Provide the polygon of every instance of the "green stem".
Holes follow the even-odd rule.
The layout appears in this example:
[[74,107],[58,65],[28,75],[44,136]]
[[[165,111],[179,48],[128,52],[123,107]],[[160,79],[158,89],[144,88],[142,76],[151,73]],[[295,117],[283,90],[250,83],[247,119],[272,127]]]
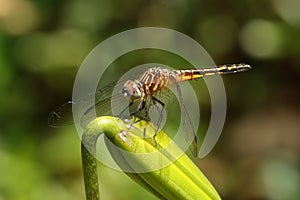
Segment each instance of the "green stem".
[[100,194],[98,180],[97,165],[97,161],[95,157],[96,147],[98,135],[94,135],[84,134],[83,133],[81,146],[82,162],[83,170],[84,182],[86,194],[86,200],[100,200]]

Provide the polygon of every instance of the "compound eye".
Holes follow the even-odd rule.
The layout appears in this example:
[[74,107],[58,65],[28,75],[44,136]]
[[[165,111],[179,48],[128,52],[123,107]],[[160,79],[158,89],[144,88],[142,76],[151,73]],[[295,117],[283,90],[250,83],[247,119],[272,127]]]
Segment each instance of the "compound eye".
[[130,81],[125,82],[124,86],[122,90],[122,94],[126,97],[129,97],[130,98],[134,95],[135,91],[135,86],[134,82],[133,82],[129,80]]
[[123,96],[127,97],[130,96],[130,95],[126,87],[124,87],[123,86],[122,91]]

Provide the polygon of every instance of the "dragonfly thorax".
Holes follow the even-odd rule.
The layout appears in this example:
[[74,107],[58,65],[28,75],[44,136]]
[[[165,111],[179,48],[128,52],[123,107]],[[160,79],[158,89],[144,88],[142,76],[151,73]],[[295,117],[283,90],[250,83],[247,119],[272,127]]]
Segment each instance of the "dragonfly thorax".
[[135,81],[130,80],[126,81],[122,90],[122,92],[123,96],[133,100],[136,99],[140,99],[143,95],[142,88],[140,86],[136,81]]

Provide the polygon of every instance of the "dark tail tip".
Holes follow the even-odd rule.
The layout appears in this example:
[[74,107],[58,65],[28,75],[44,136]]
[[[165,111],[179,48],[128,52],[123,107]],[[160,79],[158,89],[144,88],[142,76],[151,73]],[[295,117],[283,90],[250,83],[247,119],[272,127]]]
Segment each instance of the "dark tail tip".
[[238,72],[248,71],[249,70],[253,68],[248,64],[242,63],[237,66]]

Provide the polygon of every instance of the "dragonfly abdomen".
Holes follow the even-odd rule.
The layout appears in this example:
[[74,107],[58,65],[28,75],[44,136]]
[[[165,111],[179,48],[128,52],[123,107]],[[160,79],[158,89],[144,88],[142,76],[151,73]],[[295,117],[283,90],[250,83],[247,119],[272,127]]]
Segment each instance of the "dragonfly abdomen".
[[250,69],[251,69],[250,65],[249,65],[241,63],[239,64],[234,64],[222,65],[213,67],[201,68],[197,69],[177,70],[175,71],[176,77],[176,81],[179,82],[191,80],[208,76],[220,74],[227,74],[240,72],[249,70]]

